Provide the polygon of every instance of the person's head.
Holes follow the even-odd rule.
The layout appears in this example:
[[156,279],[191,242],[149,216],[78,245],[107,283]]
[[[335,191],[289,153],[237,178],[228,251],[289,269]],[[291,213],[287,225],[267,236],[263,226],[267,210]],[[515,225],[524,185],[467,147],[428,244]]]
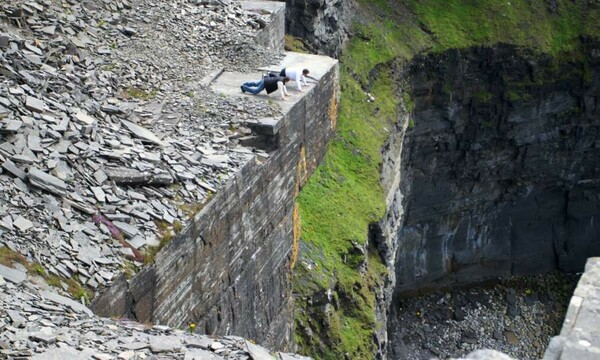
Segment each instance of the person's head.
[[287,77],[284,77],[283,83],[285,84],[290,81],[290,77],[286,76]]
[[303,69],[302,72],[303,75],[306,76],[309,74],[309,70],[307,69]]

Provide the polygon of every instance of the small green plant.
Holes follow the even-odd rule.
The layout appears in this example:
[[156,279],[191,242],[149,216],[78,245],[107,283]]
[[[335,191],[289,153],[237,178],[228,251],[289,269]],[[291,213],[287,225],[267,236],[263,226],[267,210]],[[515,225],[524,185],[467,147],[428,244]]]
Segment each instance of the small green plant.
[[16,262],[24,266],[29,274],[34,275],[41,276],[48,285],[62,289],[63,289],[63,284],[67,286],[67,291],[72,298],[77,299],[83,298],[87,301],[93,298],[94,294],[91,290],[86,288],[78,281],[74,278],[66,278],[46,272],[42,265],[34,262],[30,262],[22,255],[6,247],[0,247],[0,263],[6,266],[12,267]]
[[194,333],[195,332],[196,324],[194,323],[190,323],[188,329],[188,330],[190,333]]
[[156,97],[157,93],[156,89],[149,91],[148,91],[133,87],[129,87],[124,89],[124,96],[127,98],[133,98],[143,100],[148,100],[153,98]]
[[131,279],[135,274],[137,272],[137,268],[133,262],[129,260],[125,260],[122,265],[121,270],[123,273],[126,279]]
[[44,276],[46,275],[46,271],[45,270],[40,264],[36,263],[35,263],[31,266],[33,266],[33,272],[38,275],[40,276]]
[[411,118],[408,123],[408,129],[411,130],[414,128],[415,124],[415,122],[413,118]]
[[182,230],[183,228],[183,224],[179,221],[175,220],[173,224],[173,229],[175,232],[175,234],[179,234]]
[[160,251],[163,248],[173,239],[174,233],[168,223],[164,221],[155,221],[157,226],[159,235],[159,244],[156,246],[152,246],[147,249],[144,256],[144,264],[150,264],[154,262],[155,257]]
[[309,53],[309,51],[306,46],[302,41],[301,39],[291,36],[293,35],[286,34],[284,40],[285,42],[284,47],[286,51],[289,51],[303,53]]

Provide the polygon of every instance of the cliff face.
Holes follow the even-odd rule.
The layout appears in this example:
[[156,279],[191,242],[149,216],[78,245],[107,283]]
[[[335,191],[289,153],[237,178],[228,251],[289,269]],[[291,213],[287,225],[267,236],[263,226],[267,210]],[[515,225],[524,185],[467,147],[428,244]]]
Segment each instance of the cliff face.
[[600,43],[585,41],[578,60],[535,55],[511,46],[457,50],[415,59],[410,70],[411,93],[414,99],[413,119],[404,144],[402,185],[397,196],[404,196],[404,225],[397,234],[396,276],[398,293],[481,281],[511,274],[539,273],[554,269],[580,272],[587,257],[600,254],[600,228],[595,220],[600,214],[599,181],[600,145]]
[[354,5],[352,0],[312,0],[308,1],[302,0],[286,0],[286,32],[301,39],[304,43],[310,47],[311,51],[336,57],[338,57],[348,37],[348,33]]

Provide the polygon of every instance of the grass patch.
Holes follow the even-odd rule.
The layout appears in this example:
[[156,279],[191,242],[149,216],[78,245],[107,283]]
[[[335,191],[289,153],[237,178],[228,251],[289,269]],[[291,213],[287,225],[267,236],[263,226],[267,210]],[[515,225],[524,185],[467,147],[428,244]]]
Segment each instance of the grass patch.
[[461,48],[478,45],[491,45],[499,43],[508,43],[527,47],[546,53],[555,54],[572,51],[579,46],[579,35],[598,36],[599,32],[600,7],[591,5],[582,1],[556,0],[557,8],[552,8],[548,2],[540,1],[510,0],[483,0],[473,1],[451,0],[431,0],[427,1],[411,0],[403,0],[434,40],[434,51],[442,51],[452,48]]
[[286,51],[289,51],[303,53],[309,53],[309,51],[306,46],[302,41],[302,40],[289,34],[285,34],[284,41],[284,47]]
[[175,232],[170,224],[164,221],[155,221],[156,226],[157,224],[159,239],[159,245],[155,246],[149,246],[144,255],[144,263],[149,264],[153,263],[156,255],[171,241],[175,234]]
[[67,288],[67,293],[74,299],[79,300],[83,298],[87,303],[93,298],[94,294],[92,290],[83,286],[79,281],[74,278],[67,278],[48,273],[41,264],[33,262],[29,262],[24,256],[6,247],[0,247],[0,264],[10,267],[13,267],[15,263],[20,264],[25,267],[29,275],[41,277],[49,285],[63,290],[63,283]]
[[[375,102],[366,102],[361,82],[348,73],[348,68],[342,65],[340,115],[336,135],[329,148],[322,164],[315,172],[302,190],[298,198],[302,228],[302,240],[310,251],[302,252],[301,259],[315,264],[311,270],[300,260],[294,279],[294,290],[299,298],[311,298],[313,293],[323,293],[330,289],[334,290],[333,296],[339,300],[339,306],[322,308],[302,303],[298,312],[296,340],[303,352],[320,359],[341,359],[347,354],[354,359],[370,358],[374,350],[373,335],[377,325],[374,318],[375,300],[375,289],[381,284],[386,271],[378,256],[366,257],[355,253],[355,245],[364,246],[367,242],[368,223],[379,221],[385,211],[384,193],[379,181],[382,159],[380,150],[389,135],[388,131],[396,121],[398,104],[390,68],[384,65],[380,70],[380,76],[370,84],[370,91],[376,98]],[[311,332],[319,336],[310,336]]]
[[156,89],[149,91],[138,88],[132,87],[128,87],[124,89],[122,94],[125,98],[129,99],[148,100],[155,98],[158,92]]

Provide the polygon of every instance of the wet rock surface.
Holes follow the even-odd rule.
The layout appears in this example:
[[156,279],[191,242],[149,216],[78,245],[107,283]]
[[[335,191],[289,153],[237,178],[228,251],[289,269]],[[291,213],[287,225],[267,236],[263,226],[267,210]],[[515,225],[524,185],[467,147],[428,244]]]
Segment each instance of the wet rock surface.
[[[556,273],[527,277],[518,277],[496,284],[446,292],[438,292],[423,296],[398,299],[390,317],[395,330],[390,332],[390,359],[420,359],[462,357],[478,349],[493,349],[517,359],[535,359],[542,358],[551,338],[559,333],[577,277]],[[482,359],[494,359],[491,354],[480,354]]]

